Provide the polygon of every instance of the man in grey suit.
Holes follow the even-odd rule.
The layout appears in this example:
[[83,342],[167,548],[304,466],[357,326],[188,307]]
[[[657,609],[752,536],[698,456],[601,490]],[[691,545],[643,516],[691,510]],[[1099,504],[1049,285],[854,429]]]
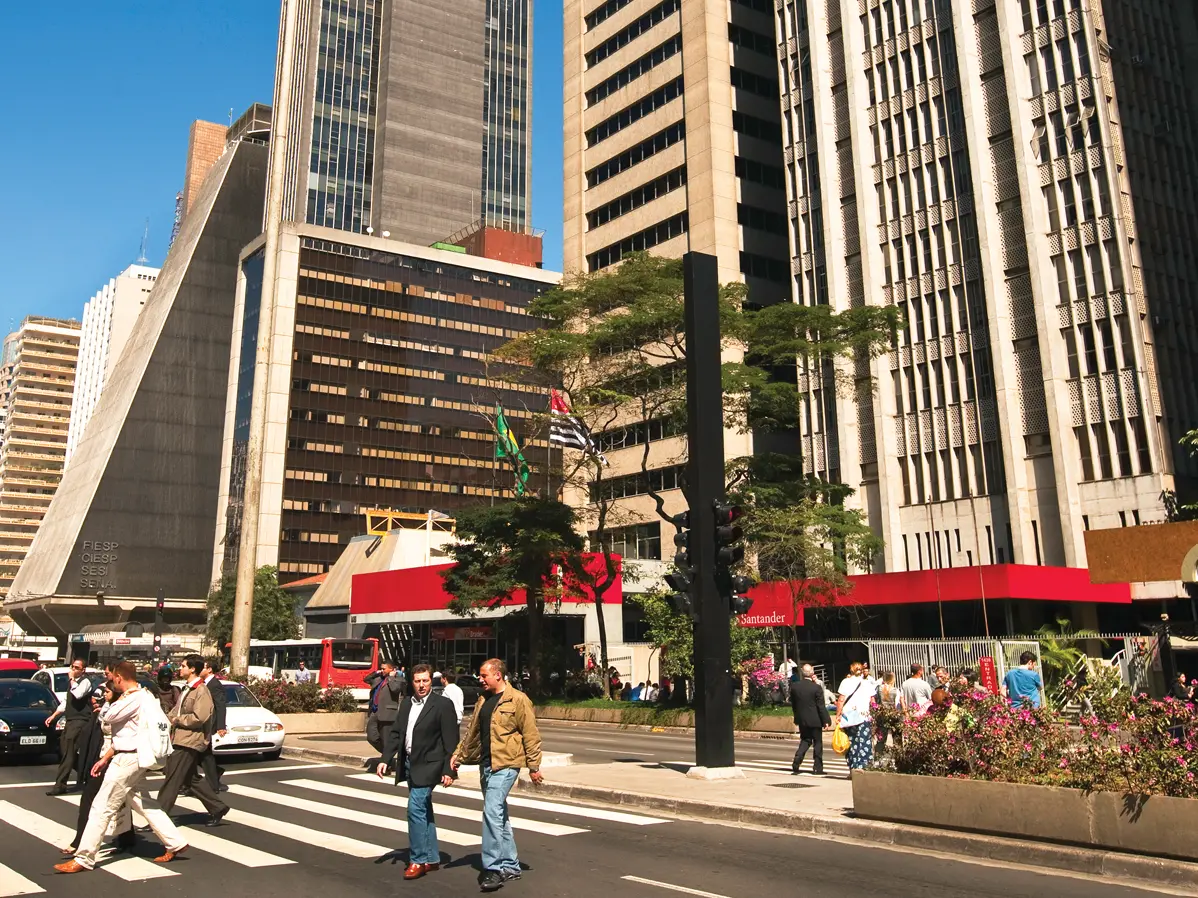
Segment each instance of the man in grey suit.
[[363,680],[371,687],[369,713],[366,732],[367,740],[375,750],[382,754],[387,731],[395,721],[400,704],[404,696],[406,684],[394,661],[384,661],[380,670],[367,675]]
[[794,722],[799,728],[800,742],[792,762],[792,774],[798,774],[808,749],[813,749],[814,764],[813,771],[816,775],[823,775],[823,732],[831,727],[830,716],[826,706],[823,687],[816,681],[814,669],[811,664],[804,664],[801,669],[801,679],[791,682],[791,700]]

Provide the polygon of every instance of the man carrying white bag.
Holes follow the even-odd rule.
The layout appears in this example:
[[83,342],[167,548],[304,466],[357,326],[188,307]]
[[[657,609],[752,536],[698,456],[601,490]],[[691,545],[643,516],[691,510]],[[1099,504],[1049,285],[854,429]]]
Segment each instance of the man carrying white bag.
[[146,815],[140,793],[148,771],[161,767],[171,752],[170,727],[157,698],[144,690],[137,683],[135,666],[124,660],[113,669],[112,688],[120,696],[103,712],[102,726],[111,732],[111,748],[96,762],[91,775],[104,771],[104,779],[96,796],[77,852],[72,860],[54,866],[57,872],[69,874],[93,869],[103,837],[128,800],[130,808],[147,819],[154,833],[164,846],[166,852],[153,860],[166,864],[187,849],[187,843],[166,815],[157,813]]

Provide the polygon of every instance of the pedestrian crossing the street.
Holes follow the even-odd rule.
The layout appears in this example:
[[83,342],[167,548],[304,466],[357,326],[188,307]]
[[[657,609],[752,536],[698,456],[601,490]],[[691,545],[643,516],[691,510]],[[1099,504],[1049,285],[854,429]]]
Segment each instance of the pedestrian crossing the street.
[[[251,780],[241,778],[230,782],[226,797],[232,809],[220,827],[203,826],[203,804],[196,798],[178,798],[174,820],[188,842],[187,863],[156,864],[150,859],[160,848],[151,833],[144,835],[134,857],[105,846],[94,873],[88,875],[88,890],[104,889],[109,876],[128,883],[175,877],[196,869],[196,862],[225,871],[288,868],[319,861],[320,853],[371,862],[404,857],[407,849],[406,820],[407,788],[369,774],[321,769],[314,766]],[[51,867],[64,859],[59,850],[73,841],[80,797],[77,793],[43,798],[40,790],[22,789],[6,793],[0,804],[0,898],[23,895],[64,894],[69,877],[53,877]],[[511,826],[519,833],[554,839],[584,834],[603,824],[643,827],[668,822],[662,817],[511,795]],[[481,848],[482,798],[477,787],[459,786],[437,790],[434,804],[442,850],[456,857]],[[147,801],[146,816],[164,814]],[[146,798],[157,798],[152,781]],[[148,822],[135,814],[135,826]]]

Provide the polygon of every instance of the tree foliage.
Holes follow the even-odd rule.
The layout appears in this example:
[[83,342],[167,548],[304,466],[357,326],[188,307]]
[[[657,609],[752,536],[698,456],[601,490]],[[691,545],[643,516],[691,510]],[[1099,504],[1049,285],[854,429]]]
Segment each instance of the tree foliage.
[[[646,617],[648,640],[661,648],[661,674],[672,679],[681,678],[690,679],[694,677],[693,645],[693,623],[690,617],[677,611],[667,599],[663,591],[658,590],[639,595],[635,599]],[[762,657],[768,651],[762,631],[756,628],[741,626],[734,616],[729,621],[731,648],[729,661],[731,670],[746,660]]]
[[[295,639],[300,635],[300,621],[296,614],[294,598],[278,585],[277,568],[263,565],[255,573],[251,638],[267,640]],[[222,650],[231,642],[236,588],[236,578],[231,575],[223,578],[219,588],[210,593],[207,604],[206,640]]]
[[514,501],[459,511],[456,521],[458,540],[446,548],[456,563],[442,574],[446,589],[453,596],[449,610],[458,615],[473,615],[480,610],[497,608],[519,591],[525,591],[533,693],[539,693],[542,677],[543,657],[541,639],[546,604],[560,602],[567,581],[559,574],[579,569],[583,540],[575,529],[575,512],[559,500],[527,495]]

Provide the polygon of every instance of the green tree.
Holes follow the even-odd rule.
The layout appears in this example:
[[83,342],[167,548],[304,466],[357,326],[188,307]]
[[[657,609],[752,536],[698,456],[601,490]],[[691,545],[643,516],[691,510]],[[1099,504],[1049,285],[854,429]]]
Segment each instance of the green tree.
[[447,548],[456,563],[442,574],[446,590],[453,596],[449,609],[458,615],[471,615],[482,609],[497,608],[519,590],[525,591],[532,694],[541,694],[542,672],[542,634],[546,604],[559,602],[569,585],[562,573],[577,569],[584,541],[575,529],[575,511],[556,499],[527,495],[514,501],[467,509],[456,514],[457,542]]
[[[275,640],[299,638],[300,621],[296,614],[294,599],[278,585],[277,568],[269,565],[257,569],[255,575],[251,635],[252,639]],[[222,578],[220,586],[209,595],[207,606],[206,640],[222,652],[231,640],[236,583],[233,575]]]
[[1078,646],[1079,642],[1091,639],[1099,640],[1105,645],[1105,641],[1100,640],[1098,632],[1088,629],[1074,629],[1070,620],[1059,617],[1054,624],[1046,624],[1037,629],[1035,633],[1040,645],[1041,664],[1044,671],[1046,682],[1046,692],[1054,692],[1064,677],[1075,670],[1087,653]]
[[[648,640],[661,648],[661,673],[672,679],[694,679],[693,623],[690,617],[677,611],[659,589],[635,597],[646,618]],[[731,646],[729,665],[732,670],[746,660],[762,657],[767,651],[766,641],[758,628],[741,626],[736,618],[729,619]]]

